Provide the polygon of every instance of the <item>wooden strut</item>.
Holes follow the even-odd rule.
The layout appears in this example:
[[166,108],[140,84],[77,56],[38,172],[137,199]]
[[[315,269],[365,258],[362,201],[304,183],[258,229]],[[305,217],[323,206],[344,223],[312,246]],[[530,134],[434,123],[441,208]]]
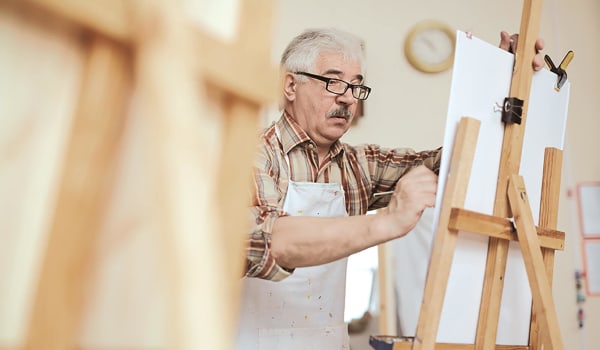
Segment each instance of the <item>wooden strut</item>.
[[[49,234],[48,245],[38,285],[25,345],[26,349],[72,349],[76,344],[75,334],[79,333],[90,266],[89,259],[100,230],[101,222],[108,199],[107,191],[112,185],[119,143],[124,127],[125,118],[120,118],[125,112],[130,92],[131,65],[128,56],[113,43],[102,38],[93,38],[89,44],[85,69],[85,76],[81,90],[75,118],[71,133],[53,221]],[[113,114],[116,118],[105,118]]]
[[[531,63],[536,53],[534,49],[538,35],[541,1],[525,0],[510,94],[525,101],[521,124],[509,124],[505,127],[494,212],[491,216],[472,212],[462,209],[475,145],[471,143],[477,136],[469,135],[467,139],[460,135],[464,127],[462,119],[457,132],[455,148],[453,150],[447,186],[444,193],[440,218],[433,247],[416,334],[413,343],[396,343],[393,350],[407,349],[420,350],[446,349],[450,350],[459,349],[489,350],[494,349],[548,349],[563,350],[563,346],[551,292],[551,279],[555,249],[564,249],[564,233],[555,231],[560,183],[561,151],[547,148],[545,158],[539,228],[535,228],[523,180],[518,174],[520,164],[527,107],[533,73]],[[436,343],[437,335],[444,297],[457,236],[459,230],[490,235],[482,297],[475,344],[448,344]],[[530,344],[526,346],[496,346],[496,338],[509,242],[517,239],[522,251],[533,299],[533,308],[530,333]],[[457,157],[466,163],[457,169]],[[509,219],[512,211],[516,226],[516,230]],[[465,176],[466,180],[458,181],[452,176]]]
[[[546,148],[544,158],[544,167],[543,172],[541,198],[539,218],[539,227],[551,229],[557,227],[558,215],[558,207],[560,192],[562,161],[562,151],[555,148]],[[544,329],[539,327],[537,319],[537,311],[534,306],[532,310],[532,315],[530,331],[530,349],[541,350],[543,345],[541,333]],[[552,286],[555,250],[542,247],[542,254],[543,257],[549,284]]]
[[534,308],[538,311],[537,318],[540,328],[544,330],[543,334],[548,340],[543,342],[550,345],[552,349],[563,349],[563,346],[557,317],[552,298],[551,287],[547,277],[541,250],[536,236],[534,223],[523,178],[517,175],[513,175],[510,180],[508,191],[508,195],[517,228],[517,232],[528,277],[532,294]]
[[[531,63],[535,54],[535,42],[538,37],[540,23],[542,0],[524,0],[519,38],[515,55],[515,64],[510,89],[510,97],[514,97],[524,100],[522,119],[521,124],[507,124],[505,127],[493,216],[506,218],[510,216],[510,209],[507,197],[507,186],[510,175],[515,174],[519,171],[530,90],[533,73]],[[509,241],[493,238],[489,242],[484,283],[483,288],[475,343],[477,350],[489,350],[494,349],[496,340],[502,294],[509,247]]]
[[457,129],[446,186],[443,196],[438,227],[435,234],[430,260],[419,318],[416,331],[416,335],[412,350],[433,350],[436,346],[435,342],[439,325],[444,298],[458,234],[457,229],[451,229],[447,224],[450,217],[451,208],[462,208],[464,204],[477,142],[480,121],[476,119],[463,117],[460,121]]

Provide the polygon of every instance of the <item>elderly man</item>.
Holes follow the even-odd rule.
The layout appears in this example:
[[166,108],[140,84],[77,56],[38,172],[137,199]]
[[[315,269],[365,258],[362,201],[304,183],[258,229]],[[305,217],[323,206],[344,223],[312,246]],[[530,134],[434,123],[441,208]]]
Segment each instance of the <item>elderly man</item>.
[[[282,55],[281,64],[283,75],[283,112],[281,118],[262,133],[255,169],[253,215],[255,224],[249,240],[246,277],[243,281],[243,292],[238,350],[309,349],[349,349],[348,338],[344,317],[346,258],[353,253],[405,235],[416,225],[424,209],[435,205],[437,174],[440,162],[440,149],[417,152],[407,148],[386,149],[374,144],[351,146],[338,140],[350,129],[359,101],[368,98],[372,88],[365,86],[364,43],[352,34],[333,29],[307,30],[292,40]],[[510,37],[503,32],[501,47],[508,48]],[[392,190],[394,194],[376,198],[373,194]],[[363,215],[374,209],[379,209],[376,215]],[[537,66],[543,65],[536,56]]]

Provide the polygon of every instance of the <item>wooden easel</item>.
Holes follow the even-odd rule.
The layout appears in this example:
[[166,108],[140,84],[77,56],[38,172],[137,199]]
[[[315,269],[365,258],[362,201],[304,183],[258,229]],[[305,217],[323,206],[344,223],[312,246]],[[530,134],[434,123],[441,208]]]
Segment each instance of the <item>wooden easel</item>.
[[[144,107],[153,142],[148,145],[156,154],[153,164],[164,205],[158,213],[171,282],[168,322],[171,326],[168,349],[227,349],[232,347],[237,319],[238,279],[243,274],[246,213],[249,194],[247,187],[250,178],[256,132],[262,107],[276,100],[278,70],[270,64],[271,24],[273,5],[271,0],[241,0],[241,13],[235,43],[225,43],[204,32],[185,17],[179,3],[166,0],[121,1],[31,0],[26,1],[2,1],[2,9],[24,17],[48,18],[64,24],[81,35],[86,58],[80,94],[57,192],[57,199],[29,324],[22,348],[59,350],[81,348],[77,342],[85,301],[93,248],[107,204],[107,190],[112,187],[120,141],[134,86]],[[211,100],[217,100],[223,117],[223,133],[219,147],[203,144],[202,118],[206,118],[205,90],[211,90]],[[206,156],[219,148],[218,156]]]
[[[514,72],[509,95],[525,101],[521,124],[506,124],[505,129],[493,216],[463,210],[479,129],[479,121],[463,117],[458,128],[441,209],[439,224],[435,237],[416,334],[413,342],[394,343],[394,350],[473,349],[481,350],[496,349],[549,349],[564,350],[551,292],[551,284],[555,249],[563,249],[565,234],[554,230],[556,226],[562,155],[561,150],[546,148],[545,157],[539,227],[535,227],[523,179],[518,175],[529,94],[533,72],[531,65],[535,52],[534,47],[538,35],[541,1],[525,0],[524,4]],[[453,256],[459,231],[467,231],[490,236],[483,290],[476,338],[474,344],[448,344],[436,343],[436,339]],[[522,253],[532,293],[533,305],[530,335],[529,346],[496,345],[496,337],[508,250],[509,240],[518,240]],[[509,219],[512,213],[516,227],[516,231]]]

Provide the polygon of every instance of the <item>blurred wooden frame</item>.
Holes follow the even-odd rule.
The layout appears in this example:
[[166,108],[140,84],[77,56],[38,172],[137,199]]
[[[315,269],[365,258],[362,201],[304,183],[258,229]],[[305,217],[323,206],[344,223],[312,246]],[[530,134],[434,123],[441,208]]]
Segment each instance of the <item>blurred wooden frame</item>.
[[[232,43],[225,43],[205,32],[185,18],[178,2],[163,0],[115,0],[93,1],[67,0],[2,0],[0,9],[19,15],[42,15],[65,23],[84,34],[86,55],[81,90],[58,190],[57,201],[29,325],[23,348],[61,350],[78,348],[77,340],[86,294],[87,273],[92,263],[90,257],[107,204],[107,190],[111,188],[120,139],[132,90],[136,86],[143,100],[152,106],[148,120],[156,138],[154,147],[164,203],[160,218],[163,240],[171,260],[169,267],[172,285],[171,322],[173,329],[169,349],[226,349],[231,347],[235,333],[239,292],[237,281],[243,272],[246,213],[249,198],[248,183],[261,107],[276,100],[278,88],[278,70],[270,64],[271,26],[274,8],[271,0],[240,0],[241,6],[237,39]],[[197,117],[202,113],[203,91],[207,86],[217,91],[224,116],[221,153],[217,163],[201,164],[197,154],[212,151],[203,148],[196,131],[203,129]],[[193,254],[183,248],[183,237],[199,245]],[[178,173],[168,165],[186,164],[186,172]],[[190,294],[201,286],[207,294],[205,298]],[[208,208],[198,213],[191,209]]]

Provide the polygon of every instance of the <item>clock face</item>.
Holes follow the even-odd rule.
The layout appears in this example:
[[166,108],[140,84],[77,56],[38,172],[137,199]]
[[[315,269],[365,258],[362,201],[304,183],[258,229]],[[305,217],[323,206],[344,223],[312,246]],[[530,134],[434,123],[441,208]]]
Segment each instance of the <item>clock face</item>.
[[450,28],[439,22],[431,21],[426,21],[418,24],[414,27],[406,38],[405,47],[405,53],[409,62],[416,68],[424,72],[432,73],[443,71],[451,67],[453,60],[455,41],[454,33]]

